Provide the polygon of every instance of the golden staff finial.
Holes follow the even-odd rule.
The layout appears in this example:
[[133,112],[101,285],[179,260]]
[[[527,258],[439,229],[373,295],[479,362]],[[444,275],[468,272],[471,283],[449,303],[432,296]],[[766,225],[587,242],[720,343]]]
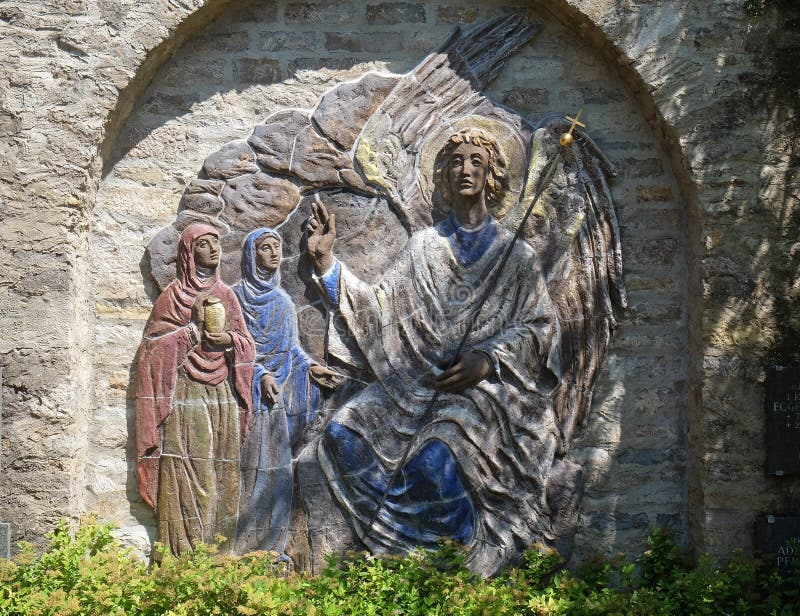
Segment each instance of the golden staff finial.
[[583,110],[581,107],[575,117],[566,116],[566,119],[572,123],[568,131],[560,136],[559,142],[561,146],[566,147],[570,146],[574,140],[572,133],[576,126],[584,127],[587,126],[579,121]]

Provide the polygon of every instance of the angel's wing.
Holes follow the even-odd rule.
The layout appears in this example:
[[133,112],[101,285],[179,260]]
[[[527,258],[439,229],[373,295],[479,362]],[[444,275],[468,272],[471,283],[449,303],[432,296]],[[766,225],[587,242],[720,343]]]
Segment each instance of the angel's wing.
[[[554,410],[560,427],[562,452],[567,449],[576,430],[583,425],[588,415],[594,386],[616,323],[614,311],[626,308],[627,298],[623,279],[620,234],[614,205],[607,180],[616,175],[616,170],[586,133],[577,129],[574,134],[574,142],[563,154],[550,186],[546,189],[529,222],[525,235],[540,256],[560,321],[562,360],[562,379],[554,397]],[[528,178],[520,207],[503,219],[506,224],[516,224],[548,161],[553,159],[560,146],[558,142],[560,135],[568,130],[570,123],[564,117],[552,117],[543,121],[535,132]]]

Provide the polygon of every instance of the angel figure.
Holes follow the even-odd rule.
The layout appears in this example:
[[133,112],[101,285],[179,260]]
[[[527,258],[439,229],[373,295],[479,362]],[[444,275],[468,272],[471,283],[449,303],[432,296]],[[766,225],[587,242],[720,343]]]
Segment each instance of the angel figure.
[[[339,505],[346,511],[360,539],[374,552],[397,552],[419,547],[431,548],[445,538],[465,544],[468,564],[481,571],[493,573],[519,550],[540,538],[547,515],[544,493],[546,480],[559,441],[551,397],[560,379],[559,324],[538,258],[526,242],[518,242],[485,305],[479,306],[487,280],[493,276],[512,234],[495,220],[490,211],[501,202],[505,184],[505,159],[497,142],[482,129],[465,129],[451,135],[437,157],[436,188],[451,207],[448,216],[432,227],[414,233],[393,266],[375,286],[363,283],[331,254],[336,233],[335,218],[323,205],[316,206],[308,230],[308,254],[330,305],[335,308],[369,364],[376,380],[338,409],[325,429],[318,451],[321,465]],[[480,311],[464,351],[446,371],[470,314]],[[387,483],[407,447],[411,451],[376,518],[368,529]],[[440,392],[431,423],[419,426],[419,420],[436,388]]]
[[283,557],[288,536],[293,492],[292,448],[300,439],[307,424],[312,421],[322,402],[320,387],[332,388],[337,384],[337,374],[314,361],[300,346],[296,311],[293,301],[281,287],[282,239],[272,228],[260,228],[250,233],[244,243],[241,260],[242,279],[233,288],[242,310],[246,325],[254,340],[256,352],[252,388],[254,418],[253,424],[242,448],[242,499],[237,544],[239,552],[258,549],[275,551]]
[[[155,303],[138,352],[136,419],[140,491],[144,501],[156,510],[159,540],[167,545],[175,555],[194,549],[199,542],[214,543],[218,534],[228,539],[223,549],[232,550],[238,514],[240,437],[250,409],[254,348],[233,291],[219,279],[217,270],[220,258],[219,234],[215,228],[204,224],[192,224],[185,229],[179,242],[177,277],[160,295]],[[222,304],[227,320],[212,332],[205,318],[210,309],[206,303]]]

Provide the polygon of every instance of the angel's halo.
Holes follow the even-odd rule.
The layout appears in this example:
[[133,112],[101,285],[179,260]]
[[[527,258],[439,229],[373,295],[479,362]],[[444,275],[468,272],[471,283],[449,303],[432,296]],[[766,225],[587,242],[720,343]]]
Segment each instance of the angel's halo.
[[480,128],[489,134],[498,144],[507,164],[506,171],[509,181],[509,186],[502,200],[501,205],[493,209],[493,214],[500,218],[517,204],[521,192],[526,163],[526,151],[522,135],[509,123],[487,116],[473,114],[461,117],[443,124],[432,130],[421,145],[417,159],[417,174],[421,191],[428,205],[433,207],[434,178],[434,165],[436,156],[451,136],[466,128]]

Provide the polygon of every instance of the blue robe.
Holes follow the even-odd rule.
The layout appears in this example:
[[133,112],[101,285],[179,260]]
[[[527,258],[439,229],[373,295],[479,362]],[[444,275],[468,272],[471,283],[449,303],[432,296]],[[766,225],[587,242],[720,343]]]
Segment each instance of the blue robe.
[[[237,545],[238,552],[256,549],[273,550],[282,554],[286,543],[292,504],[293,477],[291,448],[300,438],[306,425],[313,419],[321,401],[319,387],[309,379],[309,369],[315,362],[304,352],[299,343],[296,310],[291,298],[280,286],[280,269],[271,273],[259,269],[256,262],[256,242],[266,234],[281,240],[275,231],[263,227],[249,234],[242,250],[242,280],[233,287],[240,304],[246,325],[255,343],[256,354],[252,387],[254,416],[251,428],[243,445],[242,462],[242,497]],[[273,376],[281,391],[278,402],[272,406],[262,399],[260,382],[266,372]]]
[[[441,440],[431,439],[414,455],[404,465],[385,498],[381,513],[384,523],[389,521],[396,536],[384,546],[387,550],[397,549],[396,543],[433,549],[441,540],[452,540],[467,544],[473,536],[475,519],[472,502],[462,479],[459,465],[451,449]],[[348,477],[350,481],[342,482],[342,488],[363,518],[371,519],[388,485],[391,473],[385,469],[367,442],[358,433],[334,420],[325,429],[323,442],[338,476]],[[479,228],[470,230],[459,226],[452,214],[437,226],[438,233],[447,239],[454,254],[462,265],[469,266],[475,263],[495,240],[499,226],[490,216]],[[320,278],[332,305],[339,305],[338,289],[342,266],[336,261],[330,272]]]

